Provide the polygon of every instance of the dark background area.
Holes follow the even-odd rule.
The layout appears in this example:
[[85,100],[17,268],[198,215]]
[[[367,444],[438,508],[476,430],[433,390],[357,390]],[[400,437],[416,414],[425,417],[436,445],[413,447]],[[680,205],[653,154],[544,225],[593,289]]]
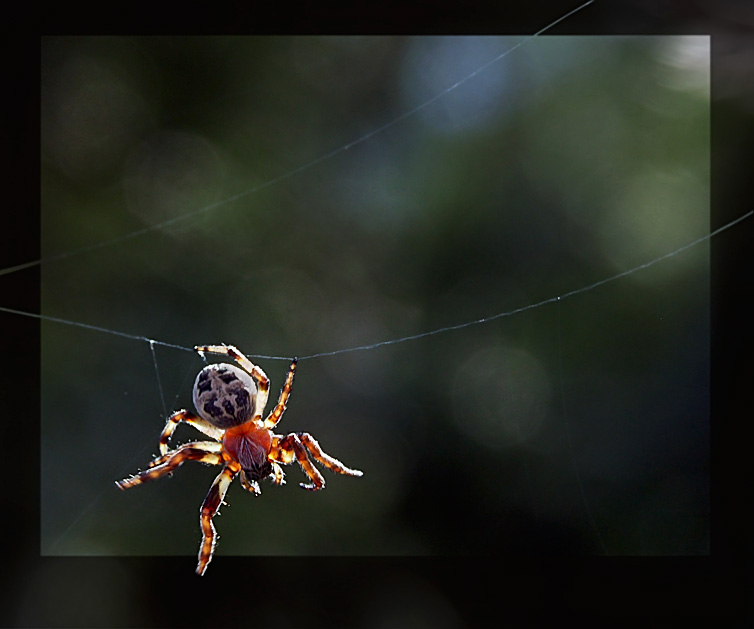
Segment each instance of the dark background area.
[[[513,310],[588,285],[686,244],[709,229],[709,100],[697,40],[642,38],[536,39],[402,122],[298,173],[283,176],[403,115],[520,40],[504,39],[48,38],[41,43],[42,251],[45,258],[102,242],[242,194],[239,199],[141,236],[41,265],[41,313],[176,344],[232,341],[248,354],[303,355],[397,338]],[[514,599],[537,606],[536,586],[551,588],[564,607],[611,611],[597,575],[616,564],[597,555],[621,556],[624,573],[647,577],[646,567],[627,558],[710,554],[710,437],[727,435],[710,423],[710,248],[705,244],[591,292],[486,324],[389,347],[303,361],[281,430],[309,430],[334,455],[365,472],[363,479],[327,476],[328,489],[318,495],[299,491],[300,470],[290,467],[285,487],[264,486],[259,500],[233,486],[217,523],[222,542],[205,580],[191,581],[198,540],[197,509],[216,471],[186,466],[171,479],[120,494],[111,482],[145,465],[154,453],[165,412],[190,404],[190,383],[202,362],[190,353],[156,346],[160,384],[146,343],[49,322],[41,323],[41,469],[40,554],[16,582],[13,625],[202,625],[211,617],[220,624],[307,625],[340,615],[346,624],[464,626],[472,607],[453,585],[495,566],[501,584],[522,573],[533,590],[513,588]],[[165,583],[194,589],[230,574],[243,576],[241,590],[253,593],[243,607],[165,609]],[[750,96],[736,89],[739,53],[713,38],[715,106],[726,111],[722,132],[752,112]],[[712,243],[712,326],[725,311],[724,281],[713,282],[733,232]],[[588,575],[590,594],[541,574],[553,564],[566,571],[574,561]],[[688,592],[721,565],[688,563]],[[735,175],[735,152],[722,142],[713,159],[725,158],[724,174]],[[287,363],[258,360],[279,389]],[[737,216],[727,194],[724,212],[712,216],[712,229]],[[672,32],[709,32],[692,21]],[[676,570],[660,560],[654,579]],[[87,604],[71,605],[85,591]]]

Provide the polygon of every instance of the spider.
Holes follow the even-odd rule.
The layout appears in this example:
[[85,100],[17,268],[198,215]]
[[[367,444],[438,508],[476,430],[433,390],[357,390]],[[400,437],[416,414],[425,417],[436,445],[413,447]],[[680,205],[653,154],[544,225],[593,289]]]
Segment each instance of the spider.
[[[209,364],[200,371],[194,383],[193,399],[198,415],[186,410],[175,411],[168,419],[159,439],[160,456],[151,462],[146,470],[116,482],[117,487],[124,490],[171,473],[186,461],[191,460],[212,465],[223,465],[223,469],[215,479],[200,509],[200,524],[202,535],[196,573],[203,576],[214,553],[217,537],[213,522],[230,484],[237,474],[244,489],[258,496],[261,492],[258,481],[269,477],[277,486],[284,483],[284,472],[280,465],[297,461],[311,482],[299,484],[305,489],[315,491],[325,488],[325,480],[309,459],[309,454],[322,465],[338,473],[351,476],[363,476],[361,471],[349,468],[323,451],[315,439],[307,432],[290,433],[285,436],[274,434],[272,430],[283,416],[291,390],[297,359],[291,364],[277,404],[263,421],[262,416],[269,397],[269,379],[263,371],[232,345],[195,346],[195,350],[202,355],[206,352],[225,355],[235,360],[243,369],[227,363]],[[194,441],[169,451],[168,443],[179,422],[188,423],[215,441]]]

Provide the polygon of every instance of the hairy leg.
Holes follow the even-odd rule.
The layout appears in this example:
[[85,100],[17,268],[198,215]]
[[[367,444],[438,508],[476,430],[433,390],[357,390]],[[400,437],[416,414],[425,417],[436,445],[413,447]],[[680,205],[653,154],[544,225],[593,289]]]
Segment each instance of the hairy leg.
[[360,470],[352,469],[347,467],[340,461],[326,454],[321,448],[317,441],[308,433],[296,433],[302,443],[312,455],[315,459],[329,469],[341,474],[353,476],[362,476],[363,474]]
[[297,363],[297,359],[294,359],[291,364],[288,372],[284,386],[282,387],[278,402],[275,408],[270,413],[263,423],[266,428],[272,428],[278,423],[286,409],[286,404],[291,392],[293,380]]
[[217,513],[229,486],[235,476],[240,470],[238,464],[229,463],[222,470],[213,483],[202,505],[200,512],[200,525],[202,532],[202,539],[198,556],[197,574],[203,575],[214,554],[217,538],[216,531],[212,519]]
[[179,410],[172,414],[168,419],[160,437],[159,444],[160,455],[165,455],[168,450],[168,444],[172,435],[179,423],[183,422],[191,425],[207,436],[218,441],[222,440],[223,431],[190,411],[184,410]]
[[192,442],[184,445],[173,451],[156,459],[149,468],[129,477],[116,482],[118,488],[124,490],[143,483],[168,474],[188,460],[198,461],[207,464],[216,465],[222,463],[221,451],[222,447],[220,443],[212,442]]
[[289,464],[297,460],[302,469],[312,482],[310,484],[300,483],[301,487],[308,490],[315,491],[323,489],[325,485],[325,480],[309,459],[305,448],[299,438],[295,433],[291,433],[282,438],[278,437],[273,437],[273,442],[271,452],[271,458],[285,464]]

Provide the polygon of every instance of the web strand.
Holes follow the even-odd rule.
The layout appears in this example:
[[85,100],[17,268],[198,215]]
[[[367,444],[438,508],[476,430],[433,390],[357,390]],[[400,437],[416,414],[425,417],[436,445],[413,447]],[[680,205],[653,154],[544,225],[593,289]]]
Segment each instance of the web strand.
[[0,270],[0,276],[9,274],[51,262],[68,258],[127,241],[157,230],[165,228],[206,213],[215,210],[280,183],[314,167],[356,146],[412,117],[481,73],[533,39],[548,31],[594,2],[589,0],[527,37],[453,84],[417,106],[407,111],[379,127],[338,148],[269,180],[229,197],[200,208],[119,236],[65,252],[44,257],[9,267]]
[[515,309],[454,325],[448,326],[431,331],[375,343],[327,352],[323,352],[300,357],[300,360],[336,355],[349,352],[370,350],[383,346],[397,344],[489,322],[505,317],[511,316],[589,291],[652,266],[664,260],[672,257],[686,250],[710,239],[716,235],[732,227],[738,223],[752,216],[753,210],[734,220],[712,232],[657,258],[617,274],[572,291]]
[[[333,356],[360,351],[367,351],[381,347],[399,344],[490,322],[498,319],[515,315],[584,293],[633,274],[679,254],[710,239],[731,228],[754,215],[754,210],[749,212],[719,228],[676,249],[642,264],[577,289],[511,310],[421,333],[395,338],[374,343],[312,354],[298,357],[299,361]],[[78,327],[149,343],[153,352],[154,345],[191,352],[195,351],[192,347],[188,347],[84,323],[45,315],[27,312],[0,306],[0,311]],[[291,356],[247,354],[250,358],[291,361]]]
[[165,401],[163,386],[161,381],[160,374],[155,351],[154,347],[155,343],[153,340],[150,340],[149,344],[157,379],[161,402],[163,410],[163,413],[166,417],[168,413],[167,408]]

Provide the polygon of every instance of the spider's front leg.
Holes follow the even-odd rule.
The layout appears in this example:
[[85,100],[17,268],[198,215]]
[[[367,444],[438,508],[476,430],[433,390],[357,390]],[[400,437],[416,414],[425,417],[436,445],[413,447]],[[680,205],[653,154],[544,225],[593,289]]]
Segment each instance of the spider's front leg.
[[325,453],[321,448],[318,442],[308,433],[307,432],[297,433],[299,438],[302,443],[312,455],[319,462],[329,469],[340,474],[359,477],[363,475],[363,471],[349,468],[338,460]]
[[325,480],[309,459],[307,451],[319,462],[329,469],[341,474],[353,476],[363,476],[362,472],[345,466],[342,462],[324,453],[316,440],[308,433],[290,433],[284,437],[274,436],[270,456],[275,460],[285,464],[291,464],[295,458],[312,482],[311,484],[300,483],[301,488],[313,491],[322,490],[325,485]]
[[198,461],[207,464],[217,465],[222,463],[222,444],[213,442],[193,442],[181,446],[177,449],[166,454],[155,460],[148,469],[141,471],[137,474],[116,482],[118,488],[124,490],[143,483],[168,474],[188,460]]
[[214,481],[202,505],[200,512],[200,525],[202,532],[202,539],[198,556],[197,574],[202,576],[213,556],[217,539],[216,531],[212,520],[217,513],[229,486],[236,475],[241,469],[237,463],[231,462],[226,465]]

